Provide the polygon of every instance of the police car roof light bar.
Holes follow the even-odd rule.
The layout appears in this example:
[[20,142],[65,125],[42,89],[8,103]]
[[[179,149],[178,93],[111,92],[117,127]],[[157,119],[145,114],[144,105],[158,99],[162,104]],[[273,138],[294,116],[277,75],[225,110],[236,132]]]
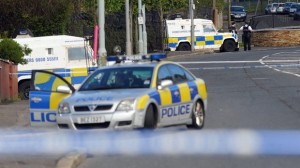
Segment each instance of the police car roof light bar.
[[147,55],[141,55],[143,56],[139,55],[125,56],[118,56],[112,55],[114,56],[109,56],[107,57],[107,61],[113,61],[117,63],[125,62],[127,60],[131,60],[133,62],[137,62],[145,60],[150,60],[151,62],[154,61],[158,61],[158,62],[162,59],[167,58],[167,55],[164,53],[153,53],[155,54]]
[[156,61],[160,61],[162,59],[167,58],[167,55],[164,53],[153,53],[155,54],[151,54],[150,57],[151,61],[155,60]]

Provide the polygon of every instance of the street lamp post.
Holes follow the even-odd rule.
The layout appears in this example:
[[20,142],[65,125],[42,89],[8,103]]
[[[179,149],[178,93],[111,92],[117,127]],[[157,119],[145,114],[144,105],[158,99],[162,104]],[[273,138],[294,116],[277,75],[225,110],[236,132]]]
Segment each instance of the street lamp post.
[[230,12],[231,4],[231,0],[228,0],[228,28],[231,27],[231,10]]
[[132,48],[131,37],[130,33],[131,31],[130,27],[131,29],[130,24],[131,26],[130,21],[130,16],[129,12],[130,14],[129,0],[127,0],[125,1],[126,11],[126,54],[128,55],[132,55]]
[[143,23],[142,8],[142,0],[138,0],[138,20],[139,24],[138,22],[139,26],[139,41],[138,39],[139,43],[138,41],[139,54],[141,54],[142,56],[143,52],[143,37],[142,33]]
[[98,0],[99,15],[98,19],[99,18],[99,51],[98,63],[98,67],[104,66],[106,65],[106,61],[107,53],[105,46],[105,31],[104,27],[105,23],[105,4],[104,0]]
[[191,50],[193,53],[194,49],[194,4],[193,0],[190,0],[190,12],[191,26]]

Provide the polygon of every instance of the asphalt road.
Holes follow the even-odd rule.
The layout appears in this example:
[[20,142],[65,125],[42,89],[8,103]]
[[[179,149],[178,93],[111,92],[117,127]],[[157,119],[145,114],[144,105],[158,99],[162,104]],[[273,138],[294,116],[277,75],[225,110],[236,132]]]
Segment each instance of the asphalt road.
[[[188,130],[183,127],[168,128],[157,131],[161,134],[180,134],[191,133],[189,138],[193,138],[195,134],[206,136],[198,142],[203,145],[203,141],[206,141],[206,145],[212,145],[215,136],[220,136],[216,143],[221,145],[212,149],[206,146],[202,147],[203,151],[193,154],[180,154],[175,146],[173,149],[176,154],[172,154],[172,148],[169,152],[154,154],[146,154],[142,152],[135,153],[134,155],[115,154],[101,154],[101,155],[90,153],[89,157],[79,166],[80,168],[101,167],[142,167],[146,168],[159,167],[170,167],[174,168],[191,167],[204,167],[208,168],[227,167],[233,168],[237,167],[262,168],[268,167],[277,168],[287,167],[290,168],[299,167],[300,162],[299,158],[300,154],[294,151],[300,150],[297,138],[289,138],[288,131],[298,131],[300,127],[300,72],[298,64],[300,59],[300,48],[275,48],[266,50],[257,48],[247,52],[242,51],[230,53],[217,53],[184,57],[173,57],[171,60],[184,63],[183,65],[190,70],[197,76],[205,80],[207,85],[208,93],[208,109],[206,113],[206,121],[204,129],[197,132]],[[265,137],[264,141],[264,145],[269,146],[269,150],[260,145],[261,149],[252,151],[252,153],[236,152],[229,150],[223,153],[218,149],[223,149],[228,143],[232,137],[227,131],[232,132],[241,132],[247,130]],[[242,150],[247,147],[247,141],[252,141],[251,134],[238,134],[232,146],[238,150]],[[292,149],[295,153],[284,152],[286,146]],[[275,135],[269,137],[270,134],[263,131],[274,131]],[[198,147],[190,145],[188,149],[192,150]],[[288,145],[294,143],[293,140],[296,140],[296,146]],[[159,144],[155,147],[164,150]],[[196,145],[198,141],[196,140],[191,144]],[[178,144],[178,148],[181,148],[182,144]],[[174,143],[175,139],[169,139]],[[205,150],[213,150],[209,152],[205,152]],[[129,144],[127,150],[131,149]],[[191,143],[190,140],[185,143]]]

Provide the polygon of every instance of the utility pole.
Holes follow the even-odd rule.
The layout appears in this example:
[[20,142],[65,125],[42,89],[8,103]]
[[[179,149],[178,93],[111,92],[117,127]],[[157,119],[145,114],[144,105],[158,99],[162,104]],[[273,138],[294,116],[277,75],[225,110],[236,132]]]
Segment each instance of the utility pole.
[[231,10],[230,12],[231,4],[231,0],[228,0],[228,28],[231,27]]
[[147,39],[146,24],[146,12],[145,5],[142,6],[143,18],[143,54],[146,55],[147,53]]
[[138,42],[139,53],[140,55],[143,54],[143,46],[142,31],[143,24],[142,9],[142,0],[138,0],[138,16],[139,32],[139,44]]
[[194,12],[193,14],[194,10],[194,4],[193,0],[190,0],[190,12],[191,26],[191,50],[193,53],[194,49]]
[[99,16],[98,14],[99,22],[99,53],[98,62],[98,67],[104,66],[106,65],[106,61],[107,53],[105,46],[105,31],[104,27],[105,23],[105,4],[104,0],[98,0]]
[[131,24],[130,19],[131,21],[130,17],[130,13],[129,0],[127,0],[125,1],[126,11],[125,13],[126,17],[126,54],[128,55],[132,55],[132,49],[131,34],[131,26],[130,26]]
[[216,0],[213,0],[213,9],[212,14],[213,18],[213,22],[215,26],[217,25],[216,20]]

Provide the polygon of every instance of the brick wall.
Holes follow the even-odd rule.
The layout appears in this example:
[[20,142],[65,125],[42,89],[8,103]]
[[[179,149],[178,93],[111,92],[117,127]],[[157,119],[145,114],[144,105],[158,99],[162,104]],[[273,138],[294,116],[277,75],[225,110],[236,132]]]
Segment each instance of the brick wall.
[[274,47],[293,46],[300,46],[300,29],[292,29],[284,30],[278,29],[274,29],[272,30],[262,30],[253,32],[252,40],[252,44],[256,47]]

